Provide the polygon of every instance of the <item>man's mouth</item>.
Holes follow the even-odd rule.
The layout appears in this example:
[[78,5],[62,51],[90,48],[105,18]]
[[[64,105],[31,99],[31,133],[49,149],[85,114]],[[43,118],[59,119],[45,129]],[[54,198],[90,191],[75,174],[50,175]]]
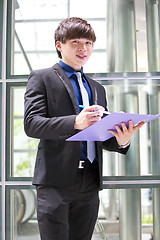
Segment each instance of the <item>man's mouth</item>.
[[77,57],[81,59],[84,59],[88,56],[84,55],[77,55]]

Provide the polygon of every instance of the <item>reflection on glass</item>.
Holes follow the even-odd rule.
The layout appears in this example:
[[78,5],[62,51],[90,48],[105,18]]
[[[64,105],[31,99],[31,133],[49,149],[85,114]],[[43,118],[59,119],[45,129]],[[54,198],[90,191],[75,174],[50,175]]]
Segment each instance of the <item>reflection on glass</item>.
[[[78,16],[81,12],[81,17],[84,18],[105,18],[106,16],[106,0],[101,0],[101,4],[98,4],[98,1],[86,0],[88,1],[82,0],[81,1],[81,5],[80,3],[77,9],[77,1],[74,0],[70,0],[70,7],[71,15],[76,16]],[[88,11],[88,9],[92,9],[92,11]],[[98,12],[97,10],[97,6],[99,6],[98,8]]]
[[68,0],[53,0],[55,1],[47,0],[43,0],[35,1],[31,0],[29,5],[27,0],[16,0],[15,7],[18,11],[16,13],[16,19],[19,20],[25,19],[29,20],[44,19],[50,19],[54,17],[55,18],[62,18],[66,16],[67,18],[67,6]]
[[[150,123],[145,124],[134,136],[131,141],[131,146],[126,156],[105,151],[104,152],[104,159],[103,176],[138,176],[154,174],[155,175],[160,175],[160,166],[159,147],[160,137],[157,131],[160,119],[156,119]],[[117,111],[121,111],[133,113],[148,114],[156,114],[160,112],[160,108],[158,102],[160,102],[160,97],[159,90],[160,82],[158,79],[156,82],[148,83],[147,79],[143,82],[139,83],[135,80],[129,81],[124,80],[119,82],[115,80],[102,82],[106,90],[108,102],[108,107],[110,112]],[[37,145],[40,140],[27,137],[24,132],[23,125],[23,116],[24,110],[23,108],[25,87],[11,87],[10,93],[11,113],[10,123],[11,129],[11,163],[10,177],[33,177],[34,164],[36,156]]]
[[[27,74],[33,69],[48,67],[59,61],[55,50],[54,41],[54,32],[58,25],[61,20],[70,16],[80,16],[76,11],[81,12],[81,17],[86,16],[91,19],[88,20],[92,25],[98,37],[95,46],[95,52],[93,52],[93,59],[97,59],[96,54],[105,54],[105,62],[103,62],[103,68],[99,63],[100,61],[88,63],[86,67],[86,72],[91,72],[96,68],[98,72],[104,71],[106,64],[106,55],[105,51],[106,47],[106,23],[105,19],[106,13],[106,1],[103,0],[99,6],[98,2],[89,1],[85,2],[85,9],[82,2],[77,9],[77,4],[75,1],[69,2],[67,0],[57,1],[53,2],[49,0],[45,1],[41,0],[36,2],[31,0],[29,5],[27,0],[18,0],[14,7],[15,13],[14,17],[15,25],[14,24],[15,29],[12,29],[13,33],[15,37],[13,42],[11,43],[14,50],[12,54],[13,58],[11,73],[20,75],[23,74]],[[92,4],[92,11],[88,12],[88,7]],[[97,7],[101,10],[97,12]],[[21,63],[21,68],[19,68],[19,63]],[[98,21],[95,19],[97,15]],[[80,10],[82,6],[83,11]],[[30,37],[28,39],[28,33]],[[103,31],[100,30],[103,28]]]
[[30,239],[38,240],[40,239],[37,221],[36,210],[36,195],[35,190],[31,189],[22,189],[16,188],[18,189],[7,189],[7,201],[10,205],[7,205],[7,230],[6,234],[7,238],[6,239],[12,240],[16,239],[19,240],[25,239],[26,240]]
[[[131,138],[131,145],[129,150],[126,156],[121,155],[104,151],[104,159],[103,176],[113,176],[117,175],[122,176],[128,176],[151,175],[149,174],[160,175],[160,164],[159,149],[160,137],[158,129],[160,119],[157,119],[149,123],[147,123]],[[157,114],[160,112],[160,108],[159,104],[160,100],[159,88],[160,82],[159,80],[152,80],[152,83],[148,80],[142,81],[140,79],[126,80],[117,81],[119,80],[106,81],[102,81],[103,84],[106,90],[108,102],[108,107],[110,112],[117,112],[122,111],[131,113],[148,114]]]
[[[126,212],[121,212],[120,206],[125,205],[127,201],[121,202],[120,195],[124,193],[128,189],[122,189],[118,190],[114,189],[110,190],[104,190],[100,192],[100,204],[99,215],[97,225],[95,229],[95,236],[101,233],[101,235],[106,236],[106,238],[99,238],[102,239],[106,239],[110,240],[111,239],[116,240],[121,239],[125,239],[125,233],[123,233],[124,229],[129,228],[128,239],[133,239],[129,237],[132,232],[135,232],[135,236],[139,231],[140,233],[138,239],[149,240],[153,231],[153,218],[152,195],[152,189],[141,189],[140,201],[137,204],[141,210],[139,226],[137,223],[138,219],[132,217],[135,215],[134,211],[138,211],[133,206],[132,199],[127,207]],[[133,190],[129,190],[131,194],[135,191],[134,188]],[[130,199],[130,195],[128,195],[127,198]],[[131,226],[128,225],[131,224]],[[97,238],[92,238],[95,239]],[[132,238],[135,239],[137,238]]]
[[[98,219],[95,228],[92,240],[102,239],[115,240],[122,239],[124,238],[119,238],[125,228],[129,227],[128,223],[131,222],[131,228],[129,228],[129,234],[133,231],[138,232],[139,230],[143,240],[149,240],[153,231],[153,224],[152,189],[132,189],[133,190],[125,189],[114,189],[110,190],[106,189],[100,192],[100,206]],[[37,221],[36,210],[36,193],[34,189],[12,188],[8,187],[6,196],[7,206],[6,212],[7,222],[7,228],[6,236],[7,234],[7,239],[12,240],[16,239],[19,240],[25,239],[26,240],[30,239],[38,240],[40,239]],[[121,202],[120,195],[125,193],[123,192],[129,190],[131,194],[136,190],[140,191],[140,201],[136,203],[140,208],[140,221],[137,227],[137,219],[132,217],[135,210],[131,200],[129,205],[127,205],[127,213],[121,211],[120,206],[125,205],[127,202]],[[128,199],[130,199],[130,195],[127,195]]]
[[[88,63],[85,68],[85,72],[144,72],[155,72],[160,71],[160,55],[159,32],[158,5],[153,1],[130,1],[126,0],[120,1],[109,1],[101,0],[101,4],[97,1],[83,0],[77,9],[77,2],[72,0],[70,1],[64,0],[58,1],[42,0],[38,1],[30,0],[29,5],[27,0],[16,0],[13,4],[13,20],[16,24],[13,24],[12,35],[14,39],[11,43],[12,69],[10,69],[11,74],[23,75],[29,73],[33,69],[43,68],[51,66],[58,60],[54,44],[54,32],[59,22],[63,19],[68,17],[79,16],[87,20],[94,28],[97,38],[94,48],[93,57],[94,61]],[[96,57],[96,52],[105,56],[104,60],[98,61]],[[18,67],[21,62],[21,68]],[[91,8],[91,12],[87,10]]]
[[23,123],[24,105],[24,97],[25,87],[11,87],[10,92],[11,100],[10,98],[11,106],[11,119],[10,117],[11,124],[10,124],[12,128],[11,131],[11,155],[10,153],[11,159],[11,176],[9,177],[31,177],[33,176],[34,164],[36,156],[36,152],[37,146],[39,140],[27,137],[24,131]]

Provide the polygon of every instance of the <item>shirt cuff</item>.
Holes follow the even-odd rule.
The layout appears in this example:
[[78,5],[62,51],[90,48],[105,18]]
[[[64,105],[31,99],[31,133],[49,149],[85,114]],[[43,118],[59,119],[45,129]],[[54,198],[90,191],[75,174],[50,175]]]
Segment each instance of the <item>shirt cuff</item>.
[[118,147],[121,149],[123,149],[127,147],[131,144],[131,141],[128,142],[128,143],[124,145],[119,145],[118,143]]

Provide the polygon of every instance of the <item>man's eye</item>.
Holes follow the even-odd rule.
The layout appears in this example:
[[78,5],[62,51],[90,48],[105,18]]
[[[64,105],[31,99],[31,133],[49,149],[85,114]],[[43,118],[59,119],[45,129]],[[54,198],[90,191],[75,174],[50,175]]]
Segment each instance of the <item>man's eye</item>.
[[89,41],[85,43],[88,45],[92,45],[92,42]]
[[78,40],[74,40],[73,43],[78,43]]

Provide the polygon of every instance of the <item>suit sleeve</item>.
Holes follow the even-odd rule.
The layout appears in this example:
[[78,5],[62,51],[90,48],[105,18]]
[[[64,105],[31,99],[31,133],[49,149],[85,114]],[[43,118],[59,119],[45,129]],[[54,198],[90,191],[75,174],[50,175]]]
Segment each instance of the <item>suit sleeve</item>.
[[103,142],[103,149],[113,152],[117,152],[122,154],[126,154],[130,146],[130,145],[125,148],[120,148],[115,137],[113,137]]
[[47,102],[48,101],[46,89],[42,76],[37,72],[39,71],[32,71],[29,77],[25,95],[24,100],[25,100],[24,125],[24,129],[27,135],[30,137],[42,139],[63,140],[76,133],[74,129],[74,123],[76,115],[60,116],[53,116],[51,117],[48,115]]

